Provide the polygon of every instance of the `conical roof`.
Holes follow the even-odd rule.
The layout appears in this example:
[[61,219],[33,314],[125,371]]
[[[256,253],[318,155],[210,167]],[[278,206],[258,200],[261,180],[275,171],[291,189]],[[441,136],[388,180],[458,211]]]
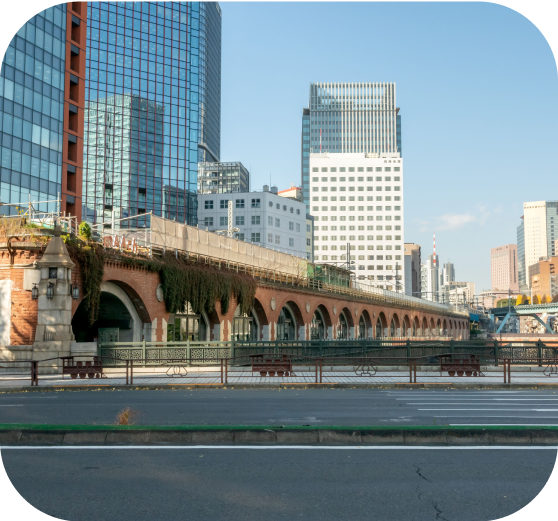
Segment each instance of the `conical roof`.
[[71,260],[63,240],[60,236],[53,236],[50,240],[42,257],[36,264],[40,267],[59,267],[72,268],[76,265]]

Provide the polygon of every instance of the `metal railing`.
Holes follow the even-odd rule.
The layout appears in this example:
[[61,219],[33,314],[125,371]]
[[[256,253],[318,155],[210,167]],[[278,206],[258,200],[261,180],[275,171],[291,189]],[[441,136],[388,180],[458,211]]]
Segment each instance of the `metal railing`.
[[142,364],[147,366],[162,360],[195,360],[197,364],[211,365],[221,358],[235,358],[243,357],[246,361],[253,353],[272,354],[286,354],[293,357],[325,357],[370,356],[415,357],[435,356],[445,353],[461,353],[474,354],[482,359],[495,358],[509,358],[513,364],[529,363],[534,359],[550,359],[558,356],[558,342],[520,342],[516,345],[496,340],[458,341],[441,337],[418,340],[407,338],[389,338],[367,339],[287,341],[283,340],[253,342],[241,341],[205,342],[122,342],[98,344],[98,356],[111,358],[120,363],[126,360],[142,360]]

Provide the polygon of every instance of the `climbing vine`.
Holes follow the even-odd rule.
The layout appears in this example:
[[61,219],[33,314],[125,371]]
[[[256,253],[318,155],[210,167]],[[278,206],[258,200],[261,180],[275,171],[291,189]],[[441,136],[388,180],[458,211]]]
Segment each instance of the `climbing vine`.
[[163,287],[166,310],[170,313],[179,313],[185,311],[188,301],[195,313],[212,313],[215,309],[215,303],[219,300],[223,314],[228,312],[231,299],[234,296],[240,307],[241,313],[248,313],[254,305],[257,283],[249,276],[226,270],[219,270],[211,266],[194,261],[183,256],[176,257],[172,254],[165,254],[159,259],[151,259],[125,254],[106,249],[99,244],[72,238],[66,244],[70,257],[80,266],[85,309],[88,313],[90,325],[97,320],[100,304],[101,286],[103,279],[105,262],[112,260],[131,266],[142,267],[149,271],[158,273]]

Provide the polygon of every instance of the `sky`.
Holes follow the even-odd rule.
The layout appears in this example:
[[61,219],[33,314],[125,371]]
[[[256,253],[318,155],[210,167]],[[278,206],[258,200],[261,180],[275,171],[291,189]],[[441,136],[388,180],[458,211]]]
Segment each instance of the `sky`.
[[222,114],[221,161],[242,161],[251,171],[251,187],[257,190],[270,183],[284,190],[293,182],[300,186],[302,109],[308,106],[310,82],[395,82],[402,121],[402,143],[404,166],[405,241],[422,245],[423,263],[432,252],[433,232],[440,261],[455,263],[456,280],[476,282],[476,292],[490,288],[490,248],[515,242],[524,201],[558,200],[558,159],[555,151],[558,140],[558,79],[555,58],[545,38],[529,20],[511,9],[490,3],[252,3],[222,2]]

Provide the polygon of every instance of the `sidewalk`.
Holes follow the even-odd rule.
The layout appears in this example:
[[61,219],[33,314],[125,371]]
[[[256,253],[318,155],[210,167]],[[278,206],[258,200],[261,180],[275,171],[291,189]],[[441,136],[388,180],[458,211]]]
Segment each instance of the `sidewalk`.
[[163,388],[179,386],[258,387],[274,388],[288,386],[359,387],[373,388],[378,387],[437,387],[444,386],[458,388],[516,388],[520,387],[539,388],[544,387],[549,388],[558,387],[558,375],[546,376],[542,373],[543,368],[528,368],[536,371],[523,369],[511,373],[511,384],[504,382],[503,371],[500,367],[476,377],[441,376],[439,371],[417,371],[416,383],[410,383],[409,371],[382,371],[375,375],[368,373],[357,375],[354,370],[348,371],[331,371],[324,367],[321,382],[316,382],[316,370],[295,370],[290,376],[280,377],[260,376],[250,371],[236,370],[229,370],[226,384],[222,383],[220,370],[216,368],[188,368],[187,373],[171,376],[164,371],[147,368],[134,368],[133,380],[126,385],[126,376],[121,369],[108,369],[104,371],[107,377],[98,379],[81,378],[73,379],[67,375],[40,375],[37,387],[31,387],[29,375],[13,376],[0,376],[0,391],[76,388],[104,388],[108,387],[143,388]]

